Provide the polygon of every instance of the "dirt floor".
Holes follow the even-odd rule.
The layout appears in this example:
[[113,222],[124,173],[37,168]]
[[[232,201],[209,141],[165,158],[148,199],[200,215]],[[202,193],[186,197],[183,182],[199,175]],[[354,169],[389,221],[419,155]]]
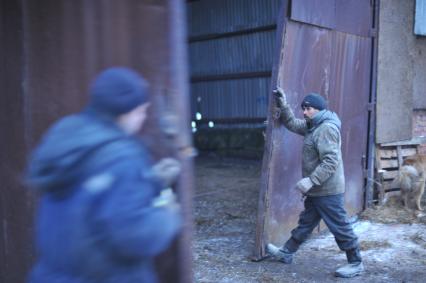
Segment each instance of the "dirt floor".
[[345,254],[339,251],[332,236],[326,232],[315,235],[302,246],[296,255],[292,265],[285,265],[271,258],[260,262],[253,262],[249,259],[254,249],[254,245],[261,162],[230,159],[222,159],[215,157],[201,157],[196,160],[196,186],[194,200],[195,223],[194,250],[194,281],[199,283],[208,282],[354,282],[426,282],[426,214],[404,210],[398,201],[391,201],[383,207],[366,211],[354,225],[355,231],[359,237],[366,272],[361,276],[350,279],[337,279],[333,274],[336,267],[345,263]]

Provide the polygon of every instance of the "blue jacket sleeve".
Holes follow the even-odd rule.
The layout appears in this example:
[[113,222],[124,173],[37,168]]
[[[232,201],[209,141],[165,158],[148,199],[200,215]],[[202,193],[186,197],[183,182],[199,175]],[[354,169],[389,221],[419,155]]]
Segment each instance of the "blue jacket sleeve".
[[131,162],[122,162],[114,167],[110,172],[114,177],[114,181],[110,189],[103,194],[96,210],[94,217],[104,242],[110,248],[112,253],[121,257],[132,259],[147,257],[152,257],[166,250],[179,231],[182,222],[180,215],[167,208],[161,207],[153,207],[151,203],[153,199],[159,193],[158,183],[146,177],[143,171],[149,169],[145,166],[136,166]]

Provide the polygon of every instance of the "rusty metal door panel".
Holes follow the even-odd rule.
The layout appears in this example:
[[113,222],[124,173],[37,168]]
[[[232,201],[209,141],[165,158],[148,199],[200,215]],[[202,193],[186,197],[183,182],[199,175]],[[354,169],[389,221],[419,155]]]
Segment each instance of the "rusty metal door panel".
[[373,1],[369,0],[336,0],[336,23],[335,30],[341,31],[347,33],[354,34],[366,37],[370,37],[373,21]]
[[[330,91],[331,62],[333,47],[333,38],[330,30],[300,23],[289,21],[286,26],[282,61],[280,62],[277,85],[281,86],[286,92],[288,101],[297,117],[303,118],[300,102],[308,92],[317,92],[328,95]],[[301,177],[301,153],[303,141],[303,137],[290,132],[282,126],[274,125],[272,136],[273,150],[270,162],[270,169],[268,198],[269,204],[266,214],[265,233],[267,242],[282,243],[288,235],[289,229],[297,224],[298,216],[303,207],[300,194],[294,189],[294,185]]]
[[366,159],[369,92],[370,92],[371,60],[372,39],[339,32],[335,32],[333,38],[334,43],[333,46],[332,68],[329,101],[330,108],[338,114],[342,122],[342,155],[344,163],[346,187],[345,197],[347,210],[351,214],[356,213],[363,209],[364,197],[363,193],[364,177],[364,170],[366,167]]
[[372,24],[372,13],[373,9],[371,0],[299,0],[291,2],[291,20],[307,23],[340,31],[359,35],[369,37],[370,35]]
[[[275,63],[271,87],[281,86],[286,92],[288,101],[297,117],[302,118],[303,116],[299,103],[308,92],[317,92],[329,99],[329,108],[338,114],[342,121],[342,150],[345,169],[346,185],[346,207],[351,215],[363,209],[365,156],[367,148],[368,118],[368,103],[370,97],[372,38],[345,33],[335,30],[288,19],[284,17],[280,23],[282,31],[278,36],[281,47]],[[255,258],[263,258],[265,243],[271,242],[280,245],[284,243],[293,228],[297,225],[298,215],[303,208],[302,196],[293,188],[301,176],[301,153],[303,137],[290,132],[284,127],[273,121],[273,100],[271,98],[269,119],[263,164],[257,228]],[[313,7],[309,6],[305,9],[313,11]],[[284,5],[283,15],[287,14]],[[298,0],[291,3],[300,3]]]
[[[48,0],[41,3],[29,0],[17,1],[0,0],[0,56],[3,67],[0,71],[0,83],[2,87],[0,110],[1,140],[0,158],[2,186],[0,192],[0,214],[1,220],[0,247],[0,283],[24,282],[28,271],[34,259],[32,225],[34,198],[23,186],[20,179],[25,165],[27,155],[50,124],[61,116],[80,110],[86,104],[88,84],[95,74],[106,67],[119,65],[131,67],[141,72],[150,83],[151,114],[141,134],[156,158],[172,155],[182,160],[184,171],[176,188],[181,201],[185,220],[185,228],[170,250],[157,260],[161,282],[192,282],[190,241],[191,227],[192,162],[188,154],[192,144],[189,125],[189,107],[185,25],[186,21],[184,1],[167,0],[85,1]],[[165,112],[177,115],[178,136],[172,136],[165,134],[160,124],[160,118]]]

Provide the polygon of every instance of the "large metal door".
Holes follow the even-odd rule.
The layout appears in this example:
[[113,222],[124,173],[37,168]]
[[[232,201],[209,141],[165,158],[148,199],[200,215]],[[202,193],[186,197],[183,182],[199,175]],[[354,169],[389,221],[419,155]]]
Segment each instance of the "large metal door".
[[[34,258],[32,219],[35,205],[34,197],[22,184],[21,178],[27,155],[38,141],[41,135],[53,121],[64,115],[80,110],[86,104],[88,84],[98,71],[111,66],[129,66],[141,72],[150,83],[150,116],[142,134],[156,157],[174,156],[182,161],[184,171],[176,188],[182,205],[185,222],[185,227],[173,246],[157,261],[161,282],[192,282],[190,240],[191,230],[190,210],[192,183],[191,138],[190,132],[185,23],[185,3],[181,0],[127,0],[123,1],[103,0],[86,1],[82,0],[67,1],[63,0],[29,1],[0,0],[0,137],[0,180],[0,283],[24,282]],[[178,134],[171,135],[172,131],[165,132],[159,120],[166,113],[178,116],[174,131]]]
[[[361,211],[364,203],[364,193],[369,117],[369,106],[372,73],[373,23],[374,1],[366,0],[300,0],[296,1],[283,1],[282,14],[277,33],[278,41],[276,60],[274,66],[271,87],[281,86],[286,92],[288,101],[298,118],[303,117],[300,104],[304,96],[310,92],[320,93],[328,99],[330,109],[338,114],[342,121],[342,149],[346,181],[346,207],[351,214]],[[293,187],[301,177],[301,155],[302,137],[288,131],[273,120],[273,99],[270,99],[267,135],[263,164],[256,239],[256,257],[261,258],[264,254],[265,243],[271,242],[281,246],[297,223],[298,216],[303,207],[301,196]]]

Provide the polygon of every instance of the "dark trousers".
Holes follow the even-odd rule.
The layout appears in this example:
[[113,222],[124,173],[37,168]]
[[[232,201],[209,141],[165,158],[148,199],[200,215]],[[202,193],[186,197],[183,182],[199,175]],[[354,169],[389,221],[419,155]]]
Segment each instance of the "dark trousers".
[[305,209],[300,213],[298,225],[291,233],[292,235],[290,239],[286,242],[285,247],[291,252],[296,252],[300,245],[307,239],[314,229],[319,223],[322,218],[329,229],[334,236],[339,248],[344,251],[359,250],[358,239],[354,233],[351,225],[348,220],[347,214],[344,207],[344,194],[318,197],[306,197],[304,204]]

